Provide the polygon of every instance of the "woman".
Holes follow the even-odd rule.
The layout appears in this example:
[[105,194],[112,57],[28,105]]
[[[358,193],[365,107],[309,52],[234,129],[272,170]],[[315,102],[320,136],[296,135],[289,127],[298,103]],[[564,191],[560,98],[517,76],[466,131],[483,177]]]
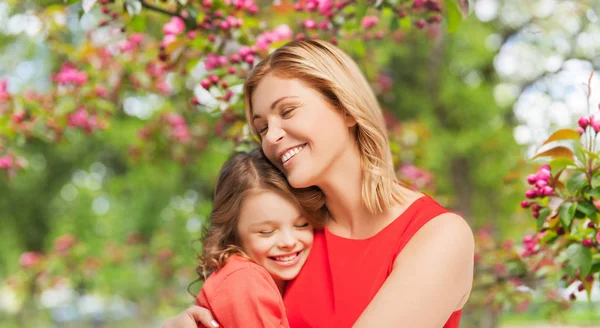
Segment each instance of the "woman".
[[[267,158],[284,173],[291,185],[296,188],[318,187],[325,197],[315,200],[313,211],[320,207],[327,210],[328,218],[324,228],[316,232],[311,254],[297,278],[286,289],[284,299],[290,327],[443,327],[447,328],[458,327],[462,308],[468,298],[472,285],[474,242],[470,227],[460,216],[448,212],[429,197],[405,188],[396,182],[383,116],[372,90],[353,60],[338,48],[324,41],[301,40],[288,43],[271,54],[252,71],[245,85],[246,114]],[[179,316],[170,320],[164,327],[193,327],[192,319],[207,325],[213,320],[210,312],[203,308],[191,307]]]

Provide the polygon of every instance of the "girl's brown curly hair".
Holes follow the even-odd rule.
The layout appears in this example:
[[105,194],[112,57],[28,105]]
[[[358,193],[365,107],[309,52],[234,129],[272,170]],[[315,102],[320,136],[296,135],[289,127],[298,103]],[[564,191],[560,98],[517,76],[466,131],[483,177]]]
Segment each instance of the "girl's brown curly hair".
[[237,232],[237,225],[242,203],[246,196],[260,190],[268,190],[277,192],[286,197],[300,207],[311,224],[317,228],[322,227],[328,215],[326,208],[322,205],[324,201],[324,195],[319,188],[294,189],[288,183],[286,178],[264,155],[260,149],[256,149],[249,152],[239,152],[234,154],[223,166],[219,174],[215,189],[213,207],[210,217],[211,223],[203,238],[203,254],[198,256],[199,264],[196,271],[200,280],[206,280],[208,276],[225,265],[228,258],[233,255],[246,256],[240,246],[240,241]]

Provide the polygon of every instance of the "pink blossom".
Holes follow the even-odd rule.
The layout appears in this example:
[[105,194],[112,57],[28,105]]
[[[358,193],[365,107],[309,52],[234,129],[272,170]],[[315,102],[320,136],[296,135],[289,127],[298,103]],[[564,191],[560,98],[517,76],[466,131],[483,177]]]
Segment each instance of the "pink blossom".
[[584,129],[590,124],[590,119],[588,117],[584,116],[582,116],[578,121],[579,126]]
[[103,98],[107,98],[108,97],[108,93],[105,87],[100,85],[101,86],[97,86],[95,90],[96,96]]
[[0,169],[7,169],[13,166],[13,160],[14,156],[11,154],[8,154],[0,158]]
[[272,31],[266,31],[257,37],[256,48],[266,51],[269,47],[271,43],[280,41],[292,38],[293,33],[287,25],[284,24],[279,26]]
[[315,29],[317,26],[316,22],[312,19],[306,19],[303,23],[304,27],[308,29]]
[[19,258],[19,262],[20,266],[24,269],[26,269],[38,263],[43,259],[43,255],[37,252],[30,251],[32,252],[26,252],[22,254]]
[[61,255],[67,255],[69,249],[73,247],[77,242],[77,240],[73,235],[69,234],[66,234],[59,237],[55,240],[55,250]]
[[54,78],[57,83],[62,84],[74,84],[80,86],[87,82],[88,77],[86,73],[82,71],[78,71],[72,64],[65,63],[61,68],[60,72],[56,74]]
[[7,91],[8,83],[8,79],[6,78],[2,79],[0,79],[0,101],[5,101],[10,98],[10,94]]
[[171,34],[166,34],[161,42],[161,46],[166,47],[170,44],[177,40],[177,39],[176,35]]
[[379,20],[380,19],[376,16],[366,16],[362,18],[361,24],[364,29],[368,29],[378,24]]
[[21,122],[26,116],[26,112],[22,110],[20,111],[14,112],[11,118],[13,122],[13,123],[17,124]]
[[171,112],[167,114],[166,118],[167,122],[173,126],[187,125],[186,124],[186,122],[184,118],[180,114]]
[[595,115],[590,116],[590,124],[596,133],[600,132],[600,115]]
[[162,79],[156,83],[156,88],[164,95],[168,95],[172,92],[172,88],[171,86],[166,80]]
[[172,17],[170,21],[163,26],[163,33],[167,35],[178,35],[184,32],[185,30],[185,24],[183,20],[179,17],[175,16],[176,17]]
[[144,34],[140,33],[134,33],[130,35],[129,40],[131,42],[135,44],[135,45],[139,45],[143,42],[144,36]]
[[331,14],[332,13],[331,10],[333,7],[333,1],[331,0],[318,0],[318,9],[321,14],[325,16],[327,16]]
[[191,140],[191,136],[190,135],[189,130],[186,125],[178,125],[173,128],[171,132],[171,136],[177,141],[185,143]]
[[87,112],[84,108],[80,108],[77,110],[69,116],[68,121],[68,125],[72,127],[87,127],[88,117],[89,116]]
[[408,180],[412,183],[419,188],[423,188],[429,185],[433,180],[432,174],[411,164],[406,164],[401,166],[399,173],[401,176]]
[[247,46],[242,46],[238,51],[238,52],[241,57],[245,57],[251,54],[251,49]]

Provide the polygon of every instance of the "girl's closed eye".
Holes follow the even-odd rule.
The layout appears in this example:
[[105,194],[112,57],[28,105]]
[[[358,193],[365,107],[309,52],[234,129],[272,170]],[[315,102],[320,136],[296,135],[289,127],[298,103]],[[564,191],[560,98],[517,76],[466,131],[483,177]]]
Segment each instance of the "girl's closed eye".
[[266,236],[270,235],[276,230],[262,230],[258,232],[260,234]]

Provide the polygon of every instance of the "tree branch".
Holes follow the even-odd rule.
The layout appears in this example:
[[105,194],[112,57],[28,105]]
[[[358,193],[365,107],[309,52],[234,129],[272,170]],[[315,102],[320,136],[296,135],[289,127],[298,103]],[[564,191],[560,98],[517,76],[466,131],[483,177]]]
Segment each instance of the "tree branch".
[[143,0],[140,0],[140,2],[143,8],[144,8],[155,11],[161,13],[171,16],[181,17],[178,12],[172,12],[159,7],[149,3]]

